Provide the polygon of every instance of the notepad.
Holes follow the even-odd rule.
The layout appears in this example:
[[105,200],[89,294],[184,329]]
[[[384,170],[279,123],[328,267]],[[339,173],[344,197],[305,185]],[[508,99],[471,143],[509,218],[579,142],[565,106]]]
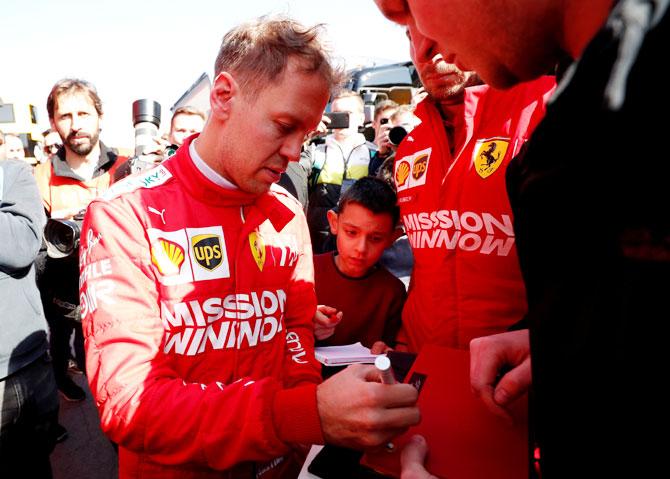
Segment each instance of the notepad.
[[374,363],[375,359],[378,355],[371,354],[370,349],[358,342],[354,344],[339,346],[327,346],[315,348],[315,356],[318,361],[327,366],[336,366],[353,364],[358,363]]

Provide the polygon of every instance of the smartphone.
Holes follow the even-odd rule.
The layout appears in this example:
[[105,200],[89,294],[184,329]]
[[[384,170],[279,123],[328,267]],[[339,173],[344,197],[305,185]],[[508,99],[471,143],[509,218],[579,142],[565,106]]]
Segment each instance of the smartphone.
[[328,129],[345,129],[349,127],[349,112],[329,112],[324,115],[330,119],[330,123],[327,125]]

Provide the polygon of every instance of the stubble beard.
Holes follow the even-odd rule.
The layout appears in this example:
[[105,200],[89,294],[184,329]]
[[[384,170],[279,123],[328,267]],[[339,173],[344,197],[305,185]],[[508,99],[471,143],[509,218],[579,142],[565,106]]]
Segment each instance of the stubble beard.
[[[66,140],[67,147],[76,154],[82,156],[86,156],[91,153],[91,152],[98,143],[99,139],[99,129],[97,132],[91,135],[85,135],[83,136],[89,140],[88,142],[78,143],[74,140],[78,139],[76,133],[70,133]],[[82,138],[81,133],[79,138]]]

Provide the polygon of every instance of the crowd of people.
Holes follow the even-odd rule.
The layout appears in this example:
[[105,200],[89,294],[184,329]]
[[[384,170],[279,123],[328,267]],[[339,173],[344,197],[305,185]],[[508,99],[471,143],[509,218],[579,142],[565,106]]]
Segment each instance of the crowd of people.
[[[644,394],[660,372],[670,238],[660,173],[654,154],[667,95],[646,85],[644,76],[656,63],[665,39],[668,0],[599,0],[587,6],[578,1],[442,2],[375,0],[384,16],[406,27],[409,53],[424,87],[407,106],[380,97],[368,126],[361,94],[341,88],[344,73],[332,65],[317,27],[308,28],[286,17],[266,17],[237,26],[225,35],[216,59],[208,113],[186,106],[175,111],[168,131],[147,158],[123,157],[99,140],[103,105],[92,83],[70,77],[55,83],[46,100],[50,129],[44,132],[38,164],[27,165],[20,137],[0,133],[0,233],[5,239],[0,262],[5,319],[0,344],[0,471],[4,477],[51,477],[49,454],[68,433],[58,422],[58,393],[70,401],[83,401],[87,394],[71,376],[84,371],[99,412],[101,429],[118,448],[120,477],[297,477],[312,443],[362,450],[382,446],[421,420],[417,390],[407,383],[383,384],[374,366],[357,364],[326,376],[314,357],[314,346],[362,343],[378,355],[394,350],[418,355],[427,344],[470,350],[472,390],[492,413],[505,418],[514,400],[530,392],[529,474],[552,478],[643,474],[651,470],[658,446],[641,440],[648,423],[661,418],[659,395]],[[433,478],[425,466],[426,454],[440,454],[441,443],[415,436],[401,453],[403,479]],[[71,249],[45,234],[45,230],[75,232]],[[404,140],[389,134],[401,125]],[[141,159],[152,163],[149,169],[136,167]],[[349,121],[335,126],[338,113]],[[370,125],[375,138],[361,134]]]

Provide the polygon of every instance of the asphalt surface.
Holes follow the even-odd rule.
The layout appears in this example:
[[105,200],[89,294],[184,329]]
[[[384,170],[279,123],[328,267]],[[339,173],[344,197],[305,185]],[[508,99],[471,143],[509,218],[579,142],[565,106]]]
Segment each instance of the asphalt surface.
[[86,390],[87,398],[84,402],[68,402],[61,394],[60,411],[60,423],[68,430],[68,438],[56,446],[51,456],[51,461],[54,479],[112,479],[118,477],[118,465],[116,453],[112,445],[102,432],[99,425],[99,417],[84,375],[72,375],[75,382]]

